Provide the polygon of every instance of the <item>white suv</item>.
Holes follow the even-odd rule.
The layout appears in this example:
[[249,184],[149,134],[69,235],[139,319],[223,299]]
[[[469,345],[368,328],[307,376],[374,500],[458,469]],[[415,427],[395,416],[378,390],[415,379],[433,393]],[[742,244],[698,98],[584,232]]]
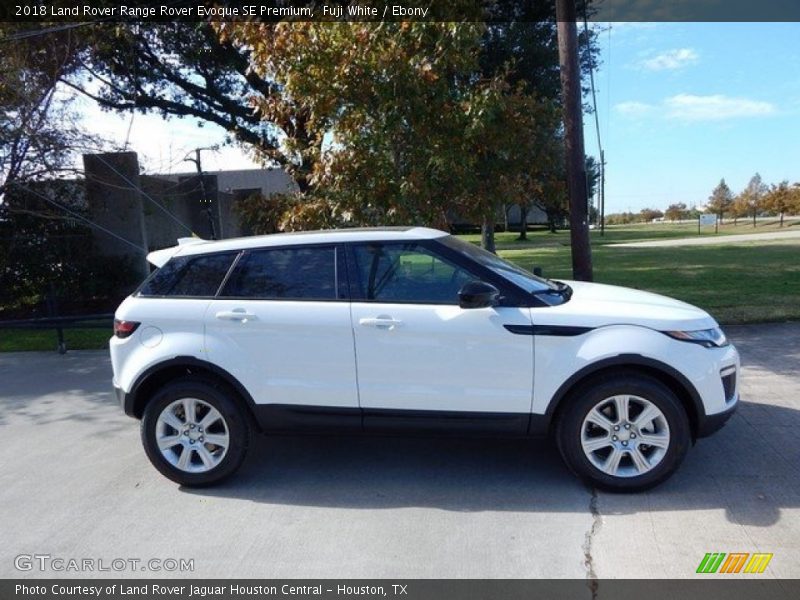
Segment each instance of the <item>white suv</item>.
[[605,285],[545,280],[442,231],[423,228],[386,228],[273,235],[211,242],[191,239],[147,256],[158,269],[118,308],[110,346],[116,392],[126,414],[141,420],[142,441],[149,459],[162,474],[183,485],[208,485],[229,476],[242,464],[253,430],[272,434],[305,431],[360,433],[415,432],[533,436],[552,434],[568,467],[591,484],[613,490],[643,490],[664,480],[678,467],[692,441],[719,429],[735,410],[738,399],[739,356],[710,315],[691,305],[651,293]]

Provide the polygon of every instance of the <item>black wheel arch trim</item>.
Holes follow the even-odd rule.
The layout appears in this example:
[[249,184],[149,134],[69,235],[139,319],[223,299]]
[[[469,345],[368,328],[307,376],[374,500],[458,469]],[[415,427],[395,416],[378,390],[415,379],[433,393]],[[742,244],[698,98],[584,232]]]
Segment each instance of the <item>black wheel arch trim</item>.
[[[571,389],[581,381],[595,373],[611,367],[645,367],[659,372],[675,381],[685,392],[692,404],[697,421],[694,433],[695,437],[702,437],[708,435],[707,431],[712,428],[706,426],[707,416],[700,396],[695,387],[687,378],[674,368],[662,362],[636,354],[620,354],[587,365],[569,377],[558,389],[550,400],[544,414],[534,413],[529,415],[528,435],[535,436],[547,435],[556,411]],[[140,374],[129,392],[116,391],[126,415],[139,419],[143,416],[138,396],[143,386],[150,377],[166,369],[175,367],[196,368],[211,372],[231,386],[246,403],[252,416],[260,415],[259,406],[246,389],[235,377],[225,370],[211,363],[192,356],[178,356],[153,365]]]
[[697,419],[695,435],[704,430],[704,424],[707,418],[701,396],[693,384],[682,374],[674,368],[660,361],[637,354],[620,354],[587,365],[569,377],[558,389],[551,399],[545,412],[546,422],[550,423],[556,411],[570,390],[581,381],[593,374],[611,367],[643,367],[657,371],[670,378],[678,384],[684,391],[694,409]]
[[165,370],[177,367],[184,367],[190,370],[193,368],[205,370],[220,378],[233,388],[247,404],[252,414],[256,404],[252,397],[246,389],[232,374],[210,362],[191,356],[176,356],[176,357],[162,361],[151,366],[137,377],[129,392],[121,392],[122,397],[120,401],[126,415],[139,419],[142,419],[143,409],[138,396],[144,385],[151,377]]

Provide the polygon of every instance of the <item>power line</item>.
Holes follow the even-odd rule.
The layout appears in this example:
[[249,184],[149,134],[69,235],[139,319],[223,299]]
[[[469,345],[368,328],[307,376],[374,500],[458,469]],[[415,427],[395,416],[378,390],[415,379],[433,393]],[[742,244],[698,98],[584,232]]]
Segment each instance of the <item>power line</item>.
[[94,20],[96,21],[91,21],[76,23],[70,23],[43,29],[23,31],[0,38],[0,43],[18,41],[50,34],[73,29],[80,27],[99,23],[104,20]]
[[[112,22],[116,17],[110,16],[99,19],[75,23],[67,23],[60,25],[42,29],[21,31],[7,36],[0,39],[0,43],[18,41],[35,37],[43,36],[84,26]],[[174,0],[163,5],[166,7],[170,7],[181,4],[190,4],[190,0]]]
[[195,235],[191,228],[181,221],[161,204],[154,199],[138,186],[137,186],[128,178],[111,164],[104,159],[99,154],[94,156],[120,177],[124,181],[130,185],[133,189],[138,190],[141,195],[150,201],[169,217],[176,223],[183,228],[193,236]]
[[107,234],[132,247],[142,254],[147,254],[147,249],[139,246],[104,227],[77,213],[46,196],[24,185],[17,183],[12,184],[31,194],[42,199],[52,205],[66,212],[77,219],[85,222],[90,226],[102,231]]

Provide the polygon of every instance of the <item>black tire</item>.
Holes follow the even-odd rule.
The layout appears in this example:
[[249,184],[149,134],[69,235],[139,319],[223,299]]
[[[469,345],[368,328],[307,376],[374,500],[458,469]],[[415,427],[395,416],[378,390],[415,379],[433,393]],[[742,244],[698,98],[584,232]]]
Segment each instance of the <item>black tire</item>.
[[[581,386],[565,400],[566,404],[556,423],[556,441],[564,461],[575,474],[592,486],[609,491],[620,492],[634,492],[646,490],[660,484],[672,475],[682,462],[691,442],[690,422],[684,408],[671,390],[657,379],[633,372],[620,372],[596,378]],[[637,475],[615,476],[605,472],[590,460],[583,448],[581,439],[585,420],[590,411],[609,398],[627,395],[647,400],[660,410],[668,426],[669,442],[658,462],[647,471]],[[632,450],[626,446],[623,456],[630,466],[625,467],[628,473],[634,473]],[[643,446],[643,452],[661,451],[651,446]],[[604,448],[592,456],[603,458]],[[643,406],[634,400],[632,406]],[[626,442],[633,445],[633,439]],[[625,463],[619,462],[621,468]]]
[[[141,438],[146,453],[153,466],[163,475],[176,483],[189,487],[200,487],[212,485],[220,482],[238,470],[246,455],[252,432],[251,423],[230,389],[226,386],[205,378],[194,376],[188,376],[173,381],[157,392],[147,404],[141,423]],[[174,465],[164,456],[158,446],[157,439],[158,420],[163,411],[174,402],[186,398],[194,398],[216,409],[223,418],[222,426],[218,420],[215,427],[224,427],[227,431],[229,444],[218,463],[208,470],[201,472],[189,472]]]

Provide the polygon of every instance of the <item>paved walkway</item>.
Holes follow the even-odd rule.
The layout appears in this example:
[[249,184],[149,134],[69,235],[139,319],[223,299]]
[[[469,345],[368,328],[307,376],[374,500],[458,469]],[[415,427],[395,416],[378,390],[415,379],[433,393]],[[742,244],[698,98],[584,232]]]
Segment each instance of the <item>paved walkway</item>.
[[609,244],[610,247],[621,247],[636,248],[659,247],[689,246],[698,245],[730,244],[735,243],[781,240],[788,239],[800,239],[800,230],[789,231],[767,232],[751,234],[720,235],[706,234],[696,237],[673,239]]
[[800,578],[800,324],[730,327],[728,333],[742,353],[742,406],[722,431],[694,445],[674,478],[648,493],[629,495],[591,493],[570,474],[548,441],[327,437],[259,437],[242,470],[223,486],[193,490],[174,485],[151,468],[140,445],[137,422],[124,416],[110,393],[110,366],[106,351],[0,354],[0,504],[3,508],[0,551],[0,577],[81,577],[81,572],[15,571],[14,557],[23,553],[101,559],[108,565],[115,558],[195,559],[194,573],[125,571],[94,574],[103,577],[367,578],[585,578],[690,578],[707,552],[767,552],[775,554],[763,578]]

